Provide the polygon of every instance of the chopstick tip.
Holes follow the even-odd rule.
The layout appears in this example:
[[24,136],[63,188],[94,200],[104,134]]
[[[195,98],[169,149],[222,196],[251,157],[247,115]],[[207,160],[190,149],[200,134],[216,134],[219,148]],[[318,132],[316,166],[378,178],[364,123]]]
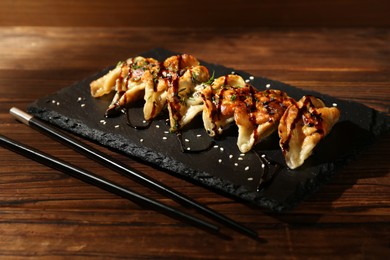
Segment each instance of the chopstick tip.
[[9,111],[9,113],[13,116],[19,121],[23,123],[28,125],[30,120],[34,117],[31,115],[15,107],[12,107]]

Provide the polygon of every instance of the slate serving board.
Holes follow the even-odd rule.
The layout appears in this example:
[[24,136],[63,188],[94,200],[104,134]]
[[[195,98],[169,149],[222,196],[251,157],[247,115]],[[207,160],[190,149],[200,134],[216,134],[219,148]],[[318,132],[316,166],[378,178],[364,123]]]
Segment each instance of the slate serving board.
[[[169,127],[166,123],[167,113],[152,122],[151,126],[144,130],[137,130],[128,126],[125,114],[112,118],[105,118],[104,113],[112,98],[111,95],[96,99],[90,96],[89,82],[105,74],[115,65],[57,92],[41,98],[29,105],[28,112],[59,127],[110,148],[154,165],[173,175],[210,188],[215,191],[273,211],[289,210],[315,191],[335,174],[342,167],[353,159],[363,150],[389,129],[389,121],[386,115],[356,102],[341,100],[315,92],[304,90],[276,81],[261,77],[251,77],[251,84],[260,90],[268,88],[284,90],[292,97],[298,100],[304,95],[312,95],[322,98],[327,106],[337,105],[341,112],[341,118],[332,131],[316,148],[313,155],[307,160],[303,166],[295,170],[286,168],[283,156],[278,144],[277,132],[258,144],[252,151],[242,156],[236,145],[237,127],[233,125],[217,140],[210,139],[204,131],[200,116],[193,122],[190,128],[183,131],[183,142],[185,146],[195,150],[211,141],[215,143],[209,150],[198,153],[183,153],[176,135],[168,132]],[[156,58],[161,61],[168,57],[177,53],[162,49],[155,49],[139,55]],[[202,62],[217,77],[231,73],[234,69],[219,65]],[[269,171],[268,177],[272,176],[267,183],[259,188],[259,183],[265,168]],[[279,166],[277,171],[266,163],[261,155]],[[250,79],[251,75],[242,71],[234,71],[245,79]],[[143,114],[135,109],[131,115]]]

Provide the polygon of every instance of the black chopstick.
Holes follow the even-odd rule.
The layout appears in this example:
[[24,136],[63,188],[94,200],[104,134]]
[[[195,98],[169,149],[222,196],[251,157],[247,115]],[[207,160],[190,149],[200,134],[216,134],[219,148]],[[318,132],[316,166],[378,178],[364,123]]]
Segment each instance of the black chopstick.
[[86,144],[59,130],[47,123],[17,108],[11,108],[10,112],[15,118],[24,123],[58,141],[68,146],[76,151],[117,172],[123,175],[131,178],[139,183],[166,195],[185,206],[190,206],[196,209],[200,212],[235,230],[253,238],[258,238],[257,232],[248,228],[225,216],[201,204],[156,180],[149,177],[134,169],[132,169],[118,160]]
[[219,230],[219,227],[195,217],[169,206],[125,188],[108,180],[93,174],[79,167],[75,166],[60,159],[47,154],[36,149],[11,139],[0,134],[0,145],[8,149],[24,156],[52,168],[60,171],[85,182],[101,188],[102,189],[130,200],[140,205],[144,205],[170,216],[186,222],[198,227],[204,228],[210,231],[215,232]]

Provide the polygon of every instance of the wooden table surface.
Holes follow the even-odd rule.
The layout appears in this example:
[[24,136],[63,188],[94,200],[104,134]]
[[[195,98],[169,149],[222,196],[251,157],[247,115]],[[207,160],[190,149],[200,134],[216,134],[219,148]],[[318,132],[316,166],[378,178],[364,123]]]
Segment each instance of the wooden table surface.
[[[165,172],[96,145],[92,145],[216,210],[257,231],[263,240],[256,241],[226,228],[222,231],[232,239],[224,239],[163,215],[91,186],[2,148],[0,154],[0,259],[20,259],[34,257],[41,259],[66,258],[97,258],[106,259],[125,258],[136,259],[183,258],[234,259],[285,258],[289,259],[314,258],[382,259],[390,255],[390,195],[389,154],[390,137],[388,133],[341,171],[318,191],[292,210],[284,213],[274,213],[247,205],[171,176]],[[47,94],[54,92],[121,60],[157,47],[194,55],[200,59],[284,82],[305,89],[315,90],[338,98],[356,101],[383,112],[390,114],[390,30],[372,28],[292,29],[231,28],[227,29],[202,28],[197,29],[161,27],[80,28],[74,27],[10,27],[0,27],[0,133],[35,147],[118,182],[162,202],[175,205],[172,201],[114,173],[89,160],[13,119],[7,111],[14,106],[25,109],[30,102]]]

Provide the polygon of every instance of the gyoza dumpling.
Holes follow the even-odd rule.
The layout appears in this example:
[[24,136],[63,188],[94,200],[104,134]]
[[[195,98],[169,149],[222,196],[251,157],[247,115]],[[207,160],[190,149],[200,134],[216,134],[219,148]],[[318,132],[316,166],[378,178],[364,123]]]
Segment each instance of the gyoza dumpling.
[[224,127],[233,122],[234,120],[234,109],[241,101],[237,98],[236,89],[245,88],[246,84],[241,76],[230,74],[231,75],[222,76],[214,80],[211,85],[206,87],[202,92],[202,96],[204,105],[202,116],[205,130],[212,137],[222,134]]
[[311,155],[314,148],[331,130],[335,123],[338,121],[340,114],[339,110],[335,107],[326,107],[322,100],[319,99],[312,96],[304,96],[301,100],[291,105],[282,116],[278,129],[280,140],[280,146],[285,157],[286,163],[289,168],[294,169],[302,165],[307,158]]
[[215,80],[211,86],[206,88],[203,92],[204,106],[203,116],[204,126],[207,132],[211,136],[215,136],[221,134],[225,126],[234,121],[238,127],[238,135],[237,144],[240,151],[245,153],[252,149],[254,145],[277,129],[278,122],[285,110],[291,103],[291,98],[287,96],[284,92],[277,90],[258,91],[252,86],[248,84],[238,75],[226,75]]
[[139,56],[127,60],[126,63],[122,63],[120,66],[120,76],[116,79],[115,86],[116,94],[113,99],[106,112],[106,116],[111,116],[116,115],[124,108],[128,107],[136,101],[144,97],[146,87],[147,88],[154,88],[154,80],[157,76],[160,70],[160,65],[158,61],[152,58],[146,58]]
[[256,91],[250,86],[249,94],[248,92],[244,101],[244,105],[239,106],[235,110],[234,118],[239,131],[237,143],[239,150],[243,153],[250,151],[256,144],[277,130],[279,122],[287,107],[290,106],[293,101],[286,93],[279,90],[274,90]]
[[170,123],[170,131],[174,132],[180,129],[187,124],[198,114],[203,110],[203,105],[201,96],[201,92],[205,86],[202,82],[205,82],[209,80],[210,76],[207,68],[203,66],[188,67],[184,72],[182,69],[182,75],[177,74],[173,76],[168,88],[167,99]]
[[191,55],[185,54],[180,55],[175,55],[170,57],[165,60],[162,64],[161,70],[159,72],[154,85],[146,85],[145,89],[145,93],[144,118],[148,121],[156,117],[165,107],[167,103],[167,96],[168,88],[177,80],[178,76],[182,75],[185,71],[192,67],[199,65],[199,61]]

